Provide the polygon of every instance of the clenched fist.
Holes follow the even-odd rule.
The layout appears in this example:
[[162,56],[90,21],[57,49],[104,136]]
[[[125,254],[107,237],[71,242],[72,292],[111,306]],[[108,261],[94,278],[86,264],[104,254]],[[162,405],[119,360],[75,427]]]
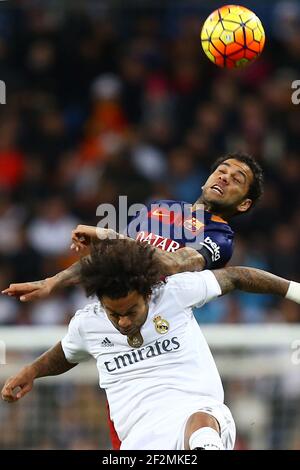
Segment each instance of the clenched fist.
[[4,386],[1,392],[1,396],[4,401],[11,402],[15,402],[31,391],[34,382],[35,376],[33,369],[29,366],[30,367],[25,367],[15,376],[11,377],[6,381]]

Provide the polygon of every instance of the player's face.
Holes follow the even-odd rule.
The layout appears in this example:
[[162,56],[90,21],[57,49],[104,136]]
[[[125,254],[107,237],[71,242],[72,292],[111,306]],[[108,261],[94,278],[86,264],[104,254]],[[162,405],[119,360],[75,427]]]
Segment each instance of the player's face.
[[135,291],[132,291],[127,296],[117,299],[112,299],[106,296],[101,299],[101,303],[104,308],[109,319],[120,333],[127,336],[131,336],[139,331],[146,320],[148,312],[148,298],[144,297]]
[[222,212],[223,209],[226,213],[234,212],[245,212],[252,204],[252,200],[246,197],[250,186],[253,180],[253,175],[251,169],[244,163],[234,159],[228,159],[218,166],[214,172],[210,175],[202,189],[203,189],[203,202],[207,204],[211,211]]

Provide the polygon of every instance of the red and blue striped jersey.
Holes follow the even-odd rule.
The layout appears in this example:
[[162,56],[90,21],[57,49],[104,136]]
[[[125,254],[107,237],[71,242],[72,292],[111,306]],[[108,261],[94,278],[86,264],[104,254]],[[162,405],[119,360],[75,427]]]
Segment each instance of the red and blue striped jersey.
[[206,268],[213,269],[224,267],[231,257],[233,250],[233,243],[234,233],[226,221],[221,218],[207,211],[194,211],[191,205],[182,201],[161,200],[154,202],[149,206],[138,213],[129,223],[127,229],[127,235],[133,238],[150,244],[166,251],[173,252],[185,246],[190,246],[197,250],[206,259]]

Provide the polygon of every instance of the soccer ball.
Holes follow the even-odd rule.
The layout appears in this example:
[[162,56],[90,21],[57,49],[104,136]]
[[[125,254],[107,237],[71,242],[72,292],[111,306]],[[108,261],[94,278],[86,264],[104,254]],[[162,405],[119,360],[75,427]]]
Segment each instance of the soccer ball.
[[233,68],[242,67],[249,64],[259,56],[264,48],[265,40],[265,33],[260,19],[250,10],[242,6],[232,5],[226,5],[216,10],[206,19],[201,32],[201,38],[202,46],[206,54],[211,61],[220,67]]

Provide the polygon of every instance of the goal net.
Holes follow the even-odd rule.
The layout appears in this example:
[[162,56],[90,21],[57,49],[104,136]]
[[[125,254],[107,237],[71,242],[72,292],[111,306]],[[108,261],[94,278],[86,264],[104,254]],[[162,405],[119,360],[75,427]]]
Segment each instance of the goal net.
[[[202,328],[216,361],[225,388],[225,401],[231,410],[237,426],[236,449],[300,449],[300,327],[282,324],[268,325],[251,326],[237,325],[222,325],[206,326]],[[64,375],[39,379],[30,393],[16,404],[10,404],[0,401],[0,449],[110,449],[110,444],[106,416],[105,394],[99,389],[96,364],[92,360],[76,367]],[[1,388],[7,378],[19,371],[22,366],[30,362],[62,338],[66,332],[66,327],[2,327],[0,331],[0,382]]]

